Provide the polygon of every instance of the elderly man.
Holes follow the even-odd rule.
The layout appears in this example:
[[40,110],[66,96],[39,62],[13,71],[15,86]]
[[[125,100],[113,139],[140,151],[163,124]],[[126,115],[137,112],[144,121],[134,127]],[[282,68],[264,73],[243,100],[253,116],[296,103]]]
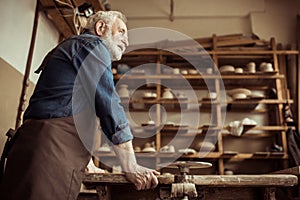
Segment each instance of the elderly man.
[[84,171],[90,159],[93,148],[93,143],[98,127],[96,121],[100,119],[101,130],[112,144],[114,150],[119,159],[128,180],[135,184],[137,190],[154,188],[158,183],[156,176],[158,172],[141,166],[137,164],[132,145],[133,137],[126,119],[125,114],[114,86],[111,65],[112,60],[119,60],[128,45],[128,37],[125,16],[119,12],[113,11],[100,11],[89,18],[85,30],[81,35],[68,38],[51,51],[45,58],[39,69],[42,72],[24,115],[24,122],[17,132],[14,144],[8,153],[5,171],[0,190],[0,199],[27,200],[25,199],[56,200],[77,199]]

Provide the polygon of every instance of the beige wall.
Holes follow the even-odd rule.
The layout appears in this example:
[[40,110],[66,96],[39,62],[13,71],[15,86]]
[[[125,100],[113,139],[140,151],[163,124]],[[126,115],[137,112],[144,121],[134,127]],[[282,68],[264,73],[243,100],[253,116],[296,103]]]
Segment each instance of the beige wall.
[[[1,113],[0,118],[0,151],[2,152],[6,138],[5,133],[11,128],[15,128],[16,117],[17,115],[17,111],[19,104],[19,100],[22,88],[23,75],[2,59],[0,57],[0,101],[1,99],[0,108]],[[27,98],[32,94],[34,85],[31,81],[29,85]]]

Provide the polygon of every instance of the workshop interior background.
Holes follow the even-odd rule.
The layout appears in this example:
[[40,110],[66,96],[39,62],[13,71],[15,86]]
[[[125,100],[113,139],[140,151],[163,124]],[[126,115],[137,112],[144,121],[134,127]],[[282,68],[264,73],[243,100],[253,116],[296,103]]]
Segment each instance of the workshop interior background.
[[[300,1],[296,0],[219,0],[186,0],[182,1],[178,0],[173,1],[173,8],[171,12],[169,0],[131,0],[129,1],[113,0],[102,1],[108,3],[112,10],[120,10],[128,17],[128,29],[147,27],[162,27],[180,32],[192,38],[205,38],[210,37],[214,34],[218,36],[240,34],[246,36],[254,35],[263,40],[276,39],[276,43],[282,44],[282,49],[298,49],[300,24],[299,20],[300,6]],[[15,127],[24,74],[30,48],[36,4],[36,0],[1,0],[2,5],[0,9],[1,34],[0,41],[1,46],[0,51],[0,148],[2,152],[6,138],[5,134],[9,128]],[[34,49],[30,75],[29,88],[26,97],[28,102],[38,78],[37,74],[33,73],[37,68],[48,51],[58,44],[58,42],[68,34],[62,32],[53,21],[50,14],[59,8],[52,7],[40,9],[36,40]],[[296,121],[299,114],[298,106],[297,87],[291,93],[291,97],[294,101],[293,109]],[[285,77],[288,82],[298,83],[295,76]],[[41,0],[42,4],[49,2]],[[74,5],[75,0],[70,0]],[[60,5],[58,0],[55,5]]]

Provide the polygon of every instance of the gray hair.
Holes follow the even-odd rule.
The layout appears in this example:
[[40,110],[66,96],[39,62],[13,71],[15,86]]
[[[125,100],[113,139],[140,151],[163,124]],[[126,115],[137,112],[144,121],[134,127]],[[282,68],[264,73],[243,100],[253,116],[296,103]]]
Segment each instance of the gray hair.
[[98,12],[88,18],[87,22],[85,26],[85,29],[87,29],[91,31],[93,31],[96,23],[100,20],[103,20],[107,26],[111,27],[112,25],[118,17],[120,19],[125,23],[127,22],[125,15],[118,11],[98,11]]

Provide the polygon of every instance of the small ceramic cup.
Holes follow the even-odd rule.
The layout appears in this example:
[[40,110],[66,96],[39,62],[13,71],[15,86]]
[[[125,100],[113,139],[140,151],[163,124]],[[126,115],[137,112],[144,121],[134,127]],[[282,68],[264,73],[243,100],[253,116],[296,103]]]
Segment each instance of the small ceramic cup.
[[264,68],[267,63],[265,62],[261,62],[259,66],[260,71],[264,71]]
[[272,63],[266,63],[264,67],[264,70],[262,71],[267,72],[272,72],[273,70],[273,68]]
[[151,97],[152,97],[152,92],[144,92],[143,96],[148,98]]
[[188,74],[188,71],[187,70],[183,70],[182,69],[181,74],[186,75]]
[[173,71],[174,74],[180,74],[180,69],[178,68],[174,68]]
[[211,68],[207,68],[206,71],[207,74],[212,74],[213,73],[213,69]]
[[243,73],[243,68],[236,68],[235,71],[235,73]]
[[165,88],[163,94],[162,98],[163,97],[165,99],[173,99],[173,95],[170,89],[169,88]]
[[255,62],[250,62],[247,64],[247,68],[248,72],[253,73],[257,72],[256,71],[256,66]]
[[207,94],[207,98],[214,99],[217,97],[217,93],[215,92],[208,92]]

